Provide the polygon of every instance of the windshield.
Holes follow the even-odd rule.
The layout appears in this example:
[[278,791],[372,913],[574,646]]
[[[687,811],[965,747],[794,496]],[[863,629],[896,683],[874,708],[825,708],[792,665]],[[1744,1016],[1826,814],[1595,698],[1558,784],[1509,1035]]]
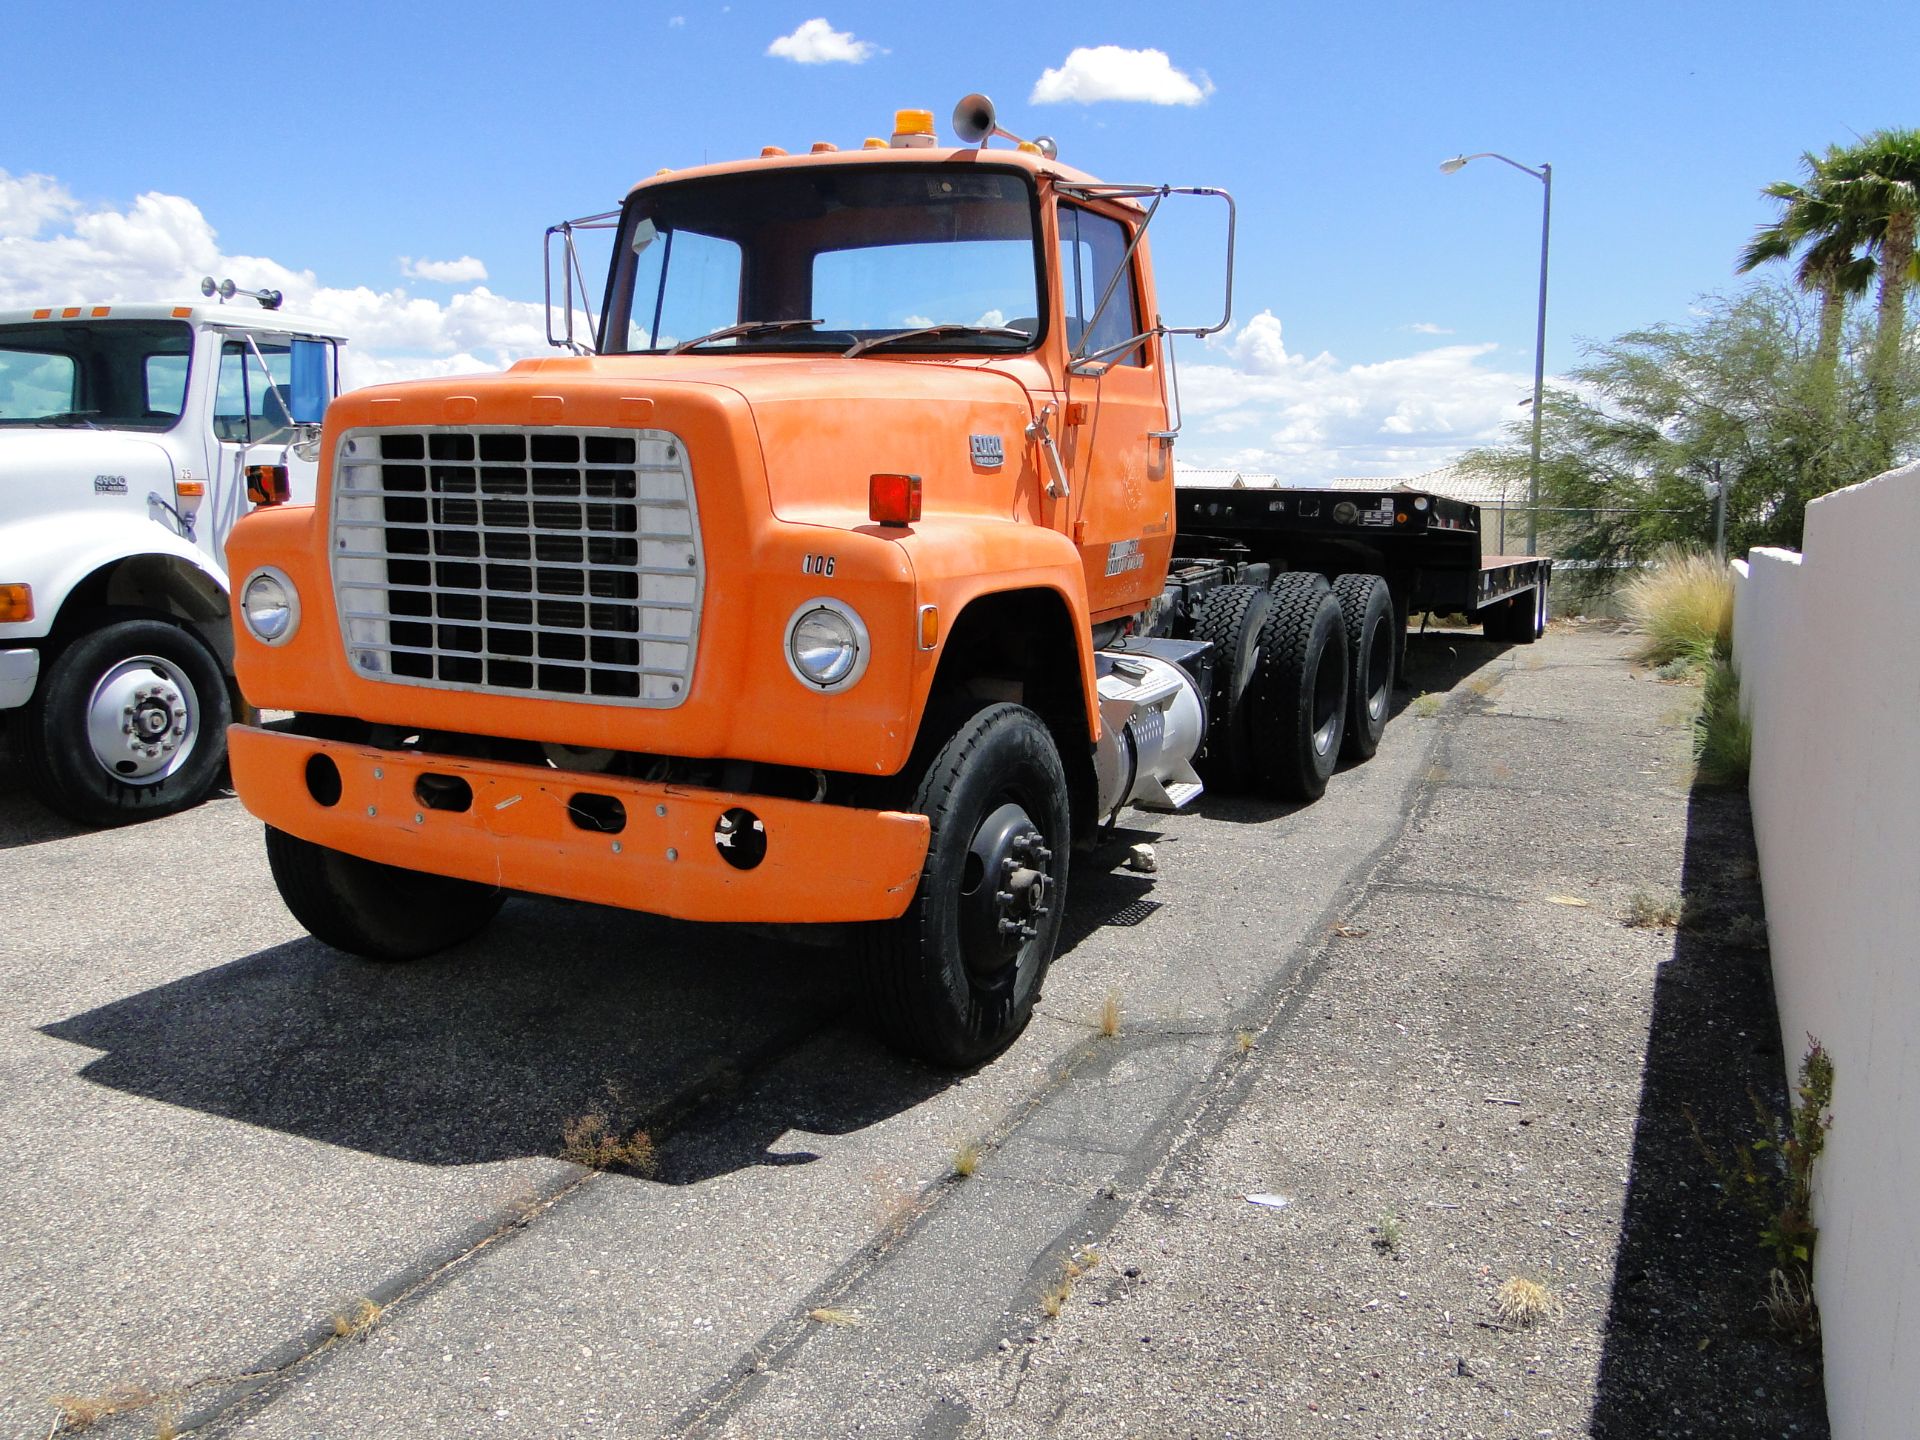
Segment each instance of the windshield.
[[692,349],[845,351],[858,342],[924,327],[960,327],[899,341],[890,353],[933,350],[1002,353],[1030,349],[1040,334],[1043,292],[1035,191],[1024,174],[954,165],[915,167],[869,164],[778,169],[650,188],[631,198],[623,215],[601,338],[602,353],[661,352],[698,340]]
[[70,426],[163,431],[177,424],[187,391],[192,332],[188,324],[164,321],[111,321],[100,323],[55,323],[0,326],[0,425]]

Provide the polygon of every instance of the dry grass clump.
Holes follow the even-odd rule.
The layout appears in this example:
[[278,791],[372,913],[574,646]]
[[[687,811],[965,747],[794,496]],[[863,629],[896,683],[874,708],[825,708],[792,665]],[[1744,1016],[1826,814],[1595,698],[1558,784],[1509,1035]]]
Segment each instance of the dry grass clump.
[[1622,589],[1622,604],[1642,636],[1635,653],[1644,662],[1658,666],[1682,658],[1702,665],[1715,655],[1726,656],[1731,653],[1733,617],[1733,588],[1730,570],[1714,558],[1669,547],[1657,556],[1651,569],[1635,574]]
[[863,1317],[856,1311],[834,1307],[817,1307],[806,1312],[808,1320],[823,1325],[835,1327],[857,1327],[864,1323]]
[[118,1386],[97,1395],[58,1394],[52,1397],[50,1402],[59,1412],[55,1431],[70,1433],[82,1431],[104,1420],[143,1409],[158,1402],[162,1397],[151,1390],[133,1386]]
[[657,1169],[657,1153],[651,1137],[645,1129],[637,1129],[624,1137],[612,1129],[605,1114],[596,1112],[570,1119],[563,1128],[560,1158],[596,1170],[621,1169],[642,1177],[651,1177]]
[[1657,894],[1638,888],[1629,898],[1623,923],[1630,928],[1672,929],[1681,927],[1684,913],[1684,903],[1681,897],[1668,893]]
[[1096,1027],[1099,1035],[1104,1038],[1114,1038],[1119,1034],[1121,1027],[1121,1008],[1118,993],[1109,991],[1103,1000],[1096,1018]]
[[981,1158],[980,1146],[976,1143],[969,1141],[957,1144],[951,1163],[951,1173],[954,1177],[962,1179],[969,1178],[977,1171]]
[[1529,1327],[1543,1319],[1559,1319],[1564,1313],[1564,1305],[1552,1292],[1537,1282],[1517,1275],[1506,1280],[1496,1292],[1493,1301],[1496,1318],[1503,1324],[1519,1327]]
[[1804,1271],[1788,1272],[1776,1267],[1770,1271],[1769,1293],[1759,1304],[1775,1332],[1797,1343],[1808,1343],[1819,1337],[1820,1318],[1809,1280]]
[[1417,718],[1433,718],[1441,712],[1444,698],[1430,692],[1424,692],[1410,702],[1408,709]]

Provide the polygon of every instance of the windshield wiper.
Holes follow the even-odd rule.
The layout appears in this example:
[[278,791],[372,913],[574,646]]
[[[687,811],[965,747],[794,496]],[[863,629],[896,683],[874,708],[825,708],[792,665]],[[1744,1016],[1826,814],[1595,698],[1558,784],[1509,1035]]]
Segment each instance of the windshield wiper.
[[679,355],[695,347],[725,339],[739,337],[761,332],[776,333],[786,329],[818,326],[824,322],[818,318],[807,319],[793,318],[780,320],[757,320],[740,322],[679,343],[666,352],[670,355]]
[[910,339],[952,334],[1007,336],[1029,342],[1033,337],[1028,331],[1019,328],[955,323],[944,323],[924,326],[866,339],[858,342],[843,353],[843,358],[852,358],[878,347]]
[[97,410],[72,410],[39,417],[33,423],[40,427],[61,428],[69,428],[79,424],[91,429],[102,428],[90,417],[101,413]]

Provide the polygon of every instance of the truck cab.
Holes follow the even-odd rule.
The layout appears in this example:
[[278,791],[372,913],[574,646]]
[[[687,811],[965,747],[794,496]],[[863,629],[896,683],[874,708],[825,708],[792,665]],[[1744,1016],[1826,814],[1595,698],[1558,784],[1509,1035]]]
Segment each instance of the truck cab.
[[337,391],[339,332],[290,317],[249,297],[249,303],[107,304],[0,312],[0,701],[31,785],[50,806],[85,824],[111,824],[172,812],[203,800],[224,774],[225,728],[239,702],[233,683],[227,539],[250,502],[248,469],[267,466],[290,498],[312,500],[319,413]]
[[[288,908],[318,937],[355,954],[400,960],[477,933],[510,890],[560,896],[696,919],[805,926],[859,951],[867,1012],[888,1040],[940,1064],[970,1065],[1006,1046],[1025,1024],[1058,940],[1072,848],[1127,802],[1183,805],[1198,793],[1209,642],[1151,639],[1174,538],[1170,361],[1144,232],[1167,187],[1104,185],[1035,144],[940,146],[925,112],[902,112],[892,140],[704,166],[643,180],[608,217],[613,259],[591,333],[565,305],[564,357],[525,361],[501,375],[391,385],[345,395],[327,413],[314,503],[272,506],[240,522],[229,554],[249,603],[238,610],[237,670],[249,699],[294,718],[231,732],[235,788],[268,827],[267,854]],[[969,96],[961,132],[997,133]]]

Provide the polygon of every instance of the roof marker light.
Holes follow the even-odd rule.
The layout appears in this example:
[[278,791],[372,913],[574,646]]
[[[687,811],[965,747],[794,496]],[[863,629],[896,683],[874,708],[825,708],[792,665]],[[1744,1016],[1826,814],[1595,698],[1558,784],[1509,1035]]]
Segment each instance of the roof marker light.
[[773,145],[767,145],[762,147],[760,154],[762,158],[771,158],[787,156],[789,152],[781,147]]
[[889,148],[888,142],[880,137],[869,136],[865,138],[862,144],[862,149],[866,150],[885,149]]
[[840,148],[832,142],[824,141],[814,141],[810,148],[810,153],[818,154],[825,153],[835,153]]
[[928,148],[935,145],[934,117],[931,111],[914,109],[905,109],[896,111],[892,141],[893,148]]

